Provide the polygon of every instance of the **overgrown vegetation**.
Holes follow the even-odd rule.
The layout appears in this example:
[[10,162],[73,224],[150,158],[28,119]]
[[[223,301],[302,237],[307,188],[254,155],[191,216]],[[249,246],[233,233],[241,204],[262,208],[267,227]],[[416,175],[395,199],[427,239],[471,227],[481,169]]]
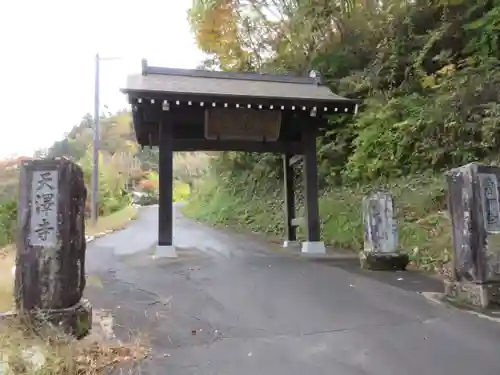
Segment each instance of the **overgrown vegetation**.
[[0,248],[14,241],[15,232],[14,223],[16,222],[17,214],[17,204],[15,200],[11,200],[0,204]]
[[[353,118],[331,117],[331,130],[324,133],[319,142],[319,175],[322,194],[320,205],[324,237],[336,246],[357,250],[361,249],[361,196],[369,190],[385,185],[394,195],[398,213],[401,245],[421,267],[433,269],[446,262],[450,245],[449,224],[445,214],[443,170],[474,161],[496,162],[500,143],[500,0],[358,1],[194,0],[190,18],[199,46],[211,56],[204,66],[234,71],[289,72],[304,75],[313,69],[320,71],[332,90],[347,97],[364,100],[359,114]],[[246,154],[229,152],[213,159],[210,178],[199,184],[192,202],[186,209],[189,214],[214,222],[239,225],[254,230],[280,234],[282,225],[281,162],[279,156]]]
[[133,341],[129,344],[106,344],[94,342],[88,339],[77,341],[65,336],[52,327],[43,327],[42,333],[40,328],[34,329],[20,319],[11,319],[9,323],[0,325],[0,361],[2,373],[17,374],[69,374],[88,375],[107,374],[122,363],[127,363],[147,357],[148,353],[139,341]]
[[[409,252],[413,264],[425,270],[437,271],[450,260],[451,242],[449,223],[445,213],[446,197],[444,183],[434,176],[410,176],[385,183],[376,180],[372,184],[344,187],[329,187],[324,190],[319,202],[322,225],[322,237],[326,243],[336,249],[360,251],[363,247],[363,233],[361,211],[362,197],[372,189],[382,189],[391,191],[396,205],[396,216],[398,223],[398,234],[401,247]],[[217,178],[211,176],[197,185],[188,204],[184,210],[187,215],[217,225],[264,233],[274,238],[281,238],[284,230],[283,192],[275,181],[254,183],[253,188],[248,188],[252,181],[245,182],[234,179],[231,185],[221,185]],[[303,215],[303,201],[299,199],[298,216]],[[299,227],[299,238],[303,238],[303,228]]]
[[[108,373],[117,363],[142,358],[145,353],[139,345],[131,345],[119,343],[115,345],[86,340],[77,342],[61,335],[57,332],[47,335],[36,335],[26,325],[4,317],[4,321],[0,328],[0,373],[74,374],[95,374]],[[99,160],[100,173],[99,190],[99,214],[102,216],[96,225],[86,224],[86,235],[92,236],[124,227],[137,214],[137,209],[130,206],[130,192],[148,176],[148,168],[154,168],[157,164],[154,151],[149,150],[142,153],[133,139],[133,134],[130,125],[130,115],[124,111],[112,116],[103,118],[102,137],[103,146]],[[13,309],[13,283],[12,270],[15,260],[14,242],[16,229],[19,165],[31,156],[0,161],[0,311],[4,312]],[[90,189],[91,167],[91,119],[87,115],[79,126],[74,127],[64,140],[55,143],[50,149],[38,151],[35,157],[60,156],[69,158],[82,166],[86,185]],[[29,358],[35,359],[35,368],[30,363]],[[86,209],[88,216],[90,207],[88,203]],[[12,372],[7,371],[7,362]]]

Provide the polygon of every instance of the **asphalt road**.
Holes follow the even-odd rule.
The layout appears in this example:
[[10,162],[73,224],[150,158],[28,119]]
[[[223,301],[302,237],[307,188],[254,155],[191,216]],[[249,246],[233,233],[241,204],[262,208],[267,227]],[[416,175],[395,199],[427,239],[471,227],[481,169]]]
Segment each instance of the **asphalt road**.
[[[123,337],[138,333],[147,336],[153,348],[154,358],[144,362],[139,370],[146,374],[290,375],[295,374],[376,375],[473,375],[500,375],[500,324],[451,308],[430,302],[417,293],[418,278],[407,273],[364,274],[348,267],[305,260],[276,250],[262,239],[215,229],[183,218],[176,210],[175,243],[182,248],[177,261],[152,259],[150,253],[156,239],[157,208],[143,208],[138,219],[126,229],[95,241],[88,248],[87,271],[100,279],[102,286],[87,286],[87,294],[96,308],[111,308],[116,319],[116,334]],[[404,283],[406,279],[413,280],[411,285]]]

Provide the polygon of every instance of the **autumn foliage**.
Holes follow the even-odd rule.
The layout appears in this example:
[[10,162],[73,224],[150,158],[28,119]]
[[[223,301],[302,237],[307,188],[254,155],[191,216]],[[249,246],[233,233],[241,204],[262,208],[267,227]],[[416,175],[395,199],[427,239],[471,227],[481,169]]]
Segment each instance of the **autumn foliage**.
[[153,194],[153,193],[157,192],[157,188],[158,188],[154,182],[150,180],[146,179],[144,179],[140,181],[139,186],[139,190],[145,193]]
[[[194,0],[190,19],[200,48],[210,55],[205,65],[211,68],[306,75],[311,70],[319,71],[325,83],[336,93],[362,101],[355,117],[331,116],[329,129],[318,139],[318,160],[319,184],[322,191],[320,206],[323,236],[338,246],[358,250],[362,236],[360,209],[362,196],[377,185],[393,191],[400,208],[400,241],[403,248],[419,253],[416,263],[433,267],[447,259],[446,250],[451,246],[449,224],[443,212],[446,195],[442,177],[445,170],[474,161],[499,164],[500,139],[500,0],[424,0],[386,0],[337,0],[333,1],[243,0],[222,1]],[[194,216],[222,224],[235,223],[254,231],[282,233],[281,156],[226,152],[211,160],[209,179],[195,190],[193,208]],[[296,166],[297,178],[303,169],[299,162]]]

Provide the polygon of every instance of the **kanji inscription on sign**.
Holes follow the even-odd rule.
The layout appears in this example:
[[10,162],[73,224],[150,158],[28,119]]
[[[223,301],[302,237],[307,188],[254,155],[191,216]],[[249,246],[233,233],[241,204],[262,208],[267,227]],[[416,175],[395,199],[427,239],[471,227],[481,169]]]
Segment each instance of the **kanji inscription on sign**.
[[57,228],[58,206],[58,170],[45,171],[34,171],[33,175],[31,191],[31,201],[30,242],[32,246],[39,246],[48,247],[55,246],[57,242]]
[[397,249],[397,231],[393,215],[393,203],[390,194],[383,192],[375,192],[363,198],[363,217],[365,228],[365,251],[380,253],[394,253]]
[[480,186],[481,199],[485,230],[489,233],[500,233],[500,207],[498,189],[498,182],[496,174],[487,174],[479,173],[478,175]]
[[259,110],[244,108],[211,108],[205,110],[205,137],[208,139],[242,140],[267,141],[275,141],[279,136],[281,124],[281,111]]

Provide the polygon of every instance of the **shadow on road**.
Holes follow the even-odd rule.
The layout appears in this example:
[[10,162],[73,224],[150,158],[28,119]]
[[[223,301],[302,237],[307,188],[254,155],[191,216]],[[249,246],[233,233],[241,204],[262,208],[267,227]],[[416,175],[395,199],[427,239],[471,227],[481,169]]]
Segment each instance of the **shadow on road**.
[[435,276],[412,270],[404,271],[373,271],[361,269],[358,258],[354,255],[351,257],[332,258],[311,259],[312,261],[323,264],[328,266],[340,268],[351,273],[375,280],[382,283],[388,284],[407,291],[418,292],[423,292],[444,293],[444,285],[442,281]]

